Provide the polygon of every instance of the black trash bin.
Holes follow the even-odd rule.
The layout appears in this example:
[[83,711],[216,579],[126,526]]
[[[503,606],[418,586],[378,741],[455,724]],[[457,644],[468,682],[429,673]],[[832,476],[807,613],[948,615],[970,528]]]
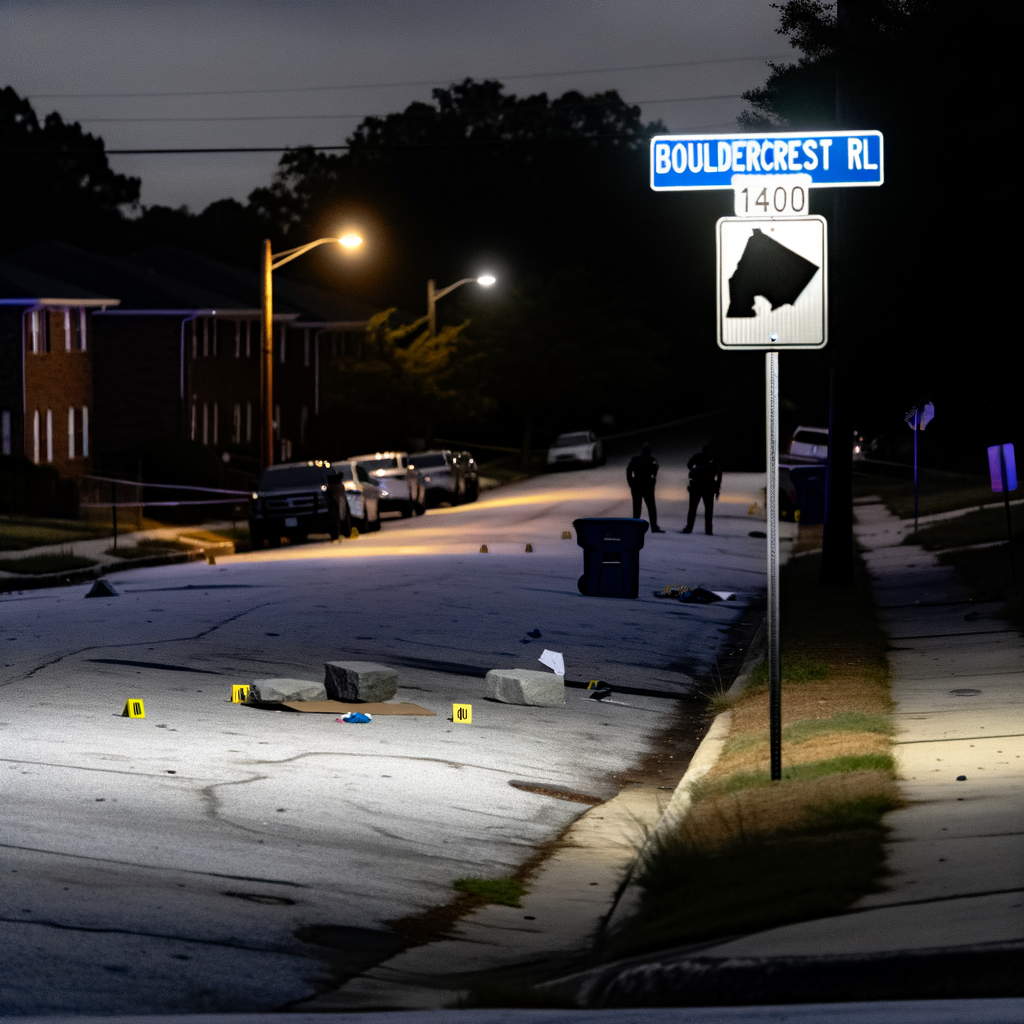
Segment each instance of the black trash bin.
[[644,543],[644,536],[650,525],[645,520],[630,518],[588,518],[575,520],[573,524],[577,534],[577,543],[584,551],[584,572],[578,582],[578,589],[585,595],[637,599],[639,591],[639,553]]
[[826,465],[803,465],[789,467],[789,475],[796,493],[800,514],[800,523],[804,525],[824,523],[825,503]]

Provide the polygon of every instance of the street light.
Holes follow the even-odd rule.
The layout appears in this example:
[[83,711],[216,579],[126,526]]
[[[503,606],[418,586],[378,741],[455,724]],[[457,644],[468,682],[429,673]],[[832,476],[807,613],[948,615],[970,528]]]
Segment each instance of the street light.
[[449,286],[439,290],[435,290],[435,283],[433,279],[428,280],[427,291],[428,319],[428,327],[430,336],[434,336],[436,332],[436,301],[463,285],[474,282],[484,287],[490,287],[496,283],[496,278],[488,272],[476,278],[468,278],[462,279]]
[[261,458],[264,469],[274,463],[273,430],[273,325],[272,272],[314,248],[323,244],[336,242],[346,249],[354,249],[362,245],[362,238],[353,232],[349,232],[340,237],[323,238],[276,254],[272,253],[270,240],[264,240],[262,261],[263,265],[261,394]]

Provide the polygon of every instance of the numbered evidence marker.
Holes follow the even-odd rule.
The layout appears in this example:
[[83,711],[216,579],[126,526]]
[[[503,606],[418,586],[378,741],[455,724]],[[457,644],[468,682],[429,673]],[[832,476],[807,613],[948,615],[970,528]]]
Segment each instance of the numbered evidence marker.
[[145,718],[144,705],[142,699],[128,699],[121,716],[136,719],[141,719]]
[[458,724],[471,724],[472,718],[472,706],[469,704],[453,704],[452,722]]
[[250,689],[249,685],[239,684],[232,684],[231,703],[243,703],[247,702]]
[[717,222],[718,344],[723,349],[755,350],[820,349],[827,343],[827,224],[821,216],[779,218],[724,217]]

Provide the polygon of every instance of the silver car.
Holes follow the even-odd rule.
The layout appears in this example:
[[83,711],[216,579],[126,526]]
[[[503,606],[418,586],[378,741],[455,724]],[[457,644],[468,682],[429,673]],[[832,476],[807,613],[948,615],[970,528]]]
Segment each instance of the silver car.
[[351,460],[332,463],[332,471],[338,474],[342,480],[352,523],[361,532],[372,532],[381,529],[380,510],[381,489],[361,465]]
[[807,461],[822,462],[827,461],[828,451],[828,429],[824,428],[805,426],[798,426],[794,432],[789,448],[789,455],[801,461]]
[[433,450],[413,454],[409,459],[422,481],[428,506],[434,506],[447,502],[454,506],[463,500],[465,493],[465,482],[461,468],[450,450]]
[[380,511],[399,511],[404,518],[423,513],[426,505],[424,489],[417,471],[410,466],[408,452],[386,451],[351,457],[348,461],[362,467],[381,489],[380,500]]
[[560,466],[599,466],[605,464],[605,455],[602,443],[591,430],[560,434],[547,453],[547,468],[551,469]]

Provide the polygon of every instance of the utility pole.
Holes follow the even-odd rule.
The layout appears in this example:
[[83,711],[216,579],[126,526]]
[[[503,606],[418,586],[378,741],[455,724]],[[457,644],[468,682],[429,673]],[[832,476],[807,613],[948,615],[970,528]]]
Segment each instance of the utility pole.
[[263,280],[262,301],[261,392],[261,466],[265,468],[274,464],[273,423],[273,323],[272,272],[273,266],[271,240],[265,239],[263,243],[262,262],[262,276]]
[[[848,197],[844,188],[833,192],[833,211],[830,220],[830,265],[829,332],[834,351],[830,379],[829,441],[826,474],[826,491],[822,554],[819,582],[822,586],[849,587],[854,586],[853,549],[852,479],[853,473],[852,445],[853,425],[850,378],[853,365],[848,353],[854,335],[847,318],[854,312],[842,302],[844,271],[851,263],[844,255],[849,244],[848,225]],[[837,0],[837,40],[835,94],[835,129],[844,129],[853,119],[852,84],[849,64],[859,16],[854,0]]]
[[435,283],[434,279],[429,279],[427,285],[428,332],[430,337],[436,336],[436,298]]

